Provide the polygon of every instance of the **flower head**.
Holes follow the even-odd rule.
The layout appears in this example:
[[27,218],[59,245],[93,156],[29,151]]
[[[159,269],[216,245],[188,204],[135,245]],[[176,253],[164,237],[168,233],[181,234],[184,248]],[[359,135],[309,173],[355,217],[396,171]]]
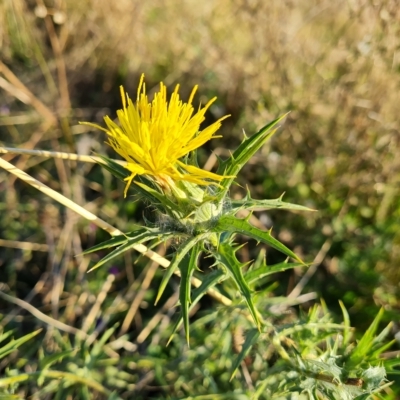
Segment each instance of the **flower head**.
[[167,88],[161,81],[159,91],[154,96],[153,100],[149,103],[144,82],[144,75],[142,75],[139,84],[136,102],[132,101],[121,86],[121,93],[123,108],[117,111],[119,125],[107,116],[104,118],[107,128],[103,128],[97,125],[90,124],[105,131],[108,136],[108,144],[127,161],[125,168],[129,170],[131,174],[126,180],[125,196],[129,186],[136,175],[146,175],[152,177],[164,188],[168,188],[176,182],[182,180],[201,185],[217,184],[225,177],[201,169],[192,165],[185,164],[181,160],[185,155],[201,146],[209,140],[221,136],[215,136],[215,132],[220,128],[222,120],[229,116],[223,117],[200,132],[200,125],[205,119],[204,114],[216,98],[211,99],[206,105],[195,112],[192,101],[198,86],[194,87],[187,103],[182,102],[178,93],[180,85],[177,85],[168,102],[167,97]]

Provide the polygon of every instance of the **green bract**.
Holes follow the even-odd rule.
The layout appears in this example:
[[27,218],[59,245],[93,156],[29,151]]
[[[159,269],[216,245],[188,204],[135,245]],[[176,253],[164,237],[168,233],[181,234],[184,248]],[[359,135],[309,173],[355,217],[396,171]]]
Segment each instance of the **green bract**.
[[[251,225],[248,219],[240,219],[235,215],[241,210],[255,210],[280,208],[302,210],[310,210],[305,207],[283,202],[281,198],[270,200],[254,200],[248,192],[244,199],[237,201],[228,198],[229,189],[240,170],[274,133],[283,116],[268,124],[255,134],[244,139],[240,145],[227,160],[219,160],[218,174],[225,177],[217,187],[203,186],[180,180],[167,190],[150,177],[143,175],[137,177],[132,184],[141,197],[153,205],[163,223],[158,227],[147,226],[111,239],[86,251],[86,253],[110,247],[117,247],[93,267],[94,269],[120,255],[135,245],[147,242],[158,243],[174,237],[179,243],[159,287],[156,302],[160,299],[172,275],[178,271],[181,278],[179,296],[183,321],[187,340],[189,340],[189,307],[195,302],[209,289],[222,280],[229,278],[233,280],[248,309],[257,329],[261,330],[263,319],[253,303],[251,284],[258,278],[278,271],[303,265],[303,261],[287,247],[272,236],[271,231],[263,231]],[[245,235],[276,249],[296,261],[268,267],[264,262],[245,272],[235,253],[240,248],[233,243],[236,234]],[[213,258],[217,269],[203,278],[202,285],[192,293],[191,288],[191,278],[196,269],[199,257],[202,253]],[[120,179],[126,179],[130,172],[114,161],[103,157],[104,162],[103,166]],[[195,150],[183,160],[186,165],[197,166]]]

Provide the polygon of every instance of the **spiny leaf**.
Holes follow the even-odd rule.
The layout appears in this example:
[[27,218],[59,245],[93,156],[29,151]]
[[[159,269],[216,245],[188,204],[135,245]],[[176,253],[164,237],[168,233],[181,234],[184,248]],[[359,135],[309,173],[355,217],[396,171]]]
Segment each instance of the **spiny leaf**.
[[249,310],[255,322],[258,329],[261,330],[261,323],[259,319],[258,314],[253,302],[250,289],[246,281],[243,276],[242,269],[243,265],[237,260],[235,253],[237,249],[233,248],[231,243],[224,243],[219,245],[217,252],[213,253],[214,256],[217,262],[221,263],[226,269],[236,284],[241,294],[244,298],[247,304]]
[[346,346],[349,342],[351,337],[351,333],[350,318],[346,308],[345,309],[344,303],[340,300],[339,299],[339,304],[341,308],[343,316],[343,323],[344,327],[343,334],[343,345]]
[[244,277],[249,285],[264,277],[272,274],[284,271],[290,269],[299,267],[304,266],[304,264],[296,263],[288,263],[285,262],[269,266],[265,264],[257,269],[249,271],[250,272],[245,273]]
[[108,240],[100,243],[88,249],[87,249],[80,254],[85,255],[86,255],[97,251],[113,247],[120,245],[124,243],[131,238],[140,236],[150,231],[146,228],[141,228],[136,231],[130,232],[126,234],[115,236]]
[[162,237],[166,239],[175,232],[169,232],[165,231],[161,233],[159,232],[154,232],[147,230],[141,230],[141,232],[134,236],[129,238],[126,238],[126,242],[110,253],[93,266],[88,272],[90,272],[120,255],[134,247],[135,245],[143,243],[147,241]]
[[371,390],[375,389],[385,380],[386,376],[386,369],[380,366],[378,367],[371,367],[363,371],[362,378],[364,380],[364,384],[366,389]]
[[364,361],[367,354],[370,351],[373,344],[374,336],[378,328],[379,324],[384,312],[384,308],[381,308],[374,320],[361,339],[357,344],[356,348],[352,352],[346,364],[348,368],[357,366]]
[[65,351],[57,352],[55,353],[45,357],[41,360],[40,361],[40,368],[43,370],[50,368],[51,365],[62,360],[65,357],[71,354],[77,350],[75,349],[70,349]]
[[373,341],[374,345],[378,344],[379,345],[382,343],[391,332],[393,327],[393,323],[391,321],[379,334]]
[[190,253],[186,254],[179,266],[181,273],[181,280],[180,284],[179,297],[181,305],[181,309],[183,320],[185,332],[186,339],[189,346],[189,305],[191,301],[190,297],[191,277],[196,267],[198,258],[200,254],[200,243],[197,242],[191,249]]
[[120,164],[111,159],[100,154],[96,154],[96,156],[100,157],[103,161],[103,163],[99,162],[99,166],[100,165],[107,170],[113,175],[119,179],[122,180],[130,176],[130,172]]
[[[189,313],[192,309],[198,302],[208,290],[208,289],[212,287],[222,279],[225,275],[224,271],[220,269],[216,269],[210,273],[203,279],[201,285],[193,291],[192,296],[192,301],[189,308]],[[182,313],[180,313],[176,322],[172,330],[172,333],[167,343],[167,345],[170,343],[173,337],[176,332],[180,327],[183,321]]]
[[24,343],[31,339],[37,335],[43,330],[39,329],[20,338],[11,340],[10,342],[0,348],[0,359],[4,358],[6,356],[17,349]]
[[256,343],[260,335],[259,331],[256,329],[251,329],[251,330],[247,332],[245,341],[243,345],[242,349],[235,360],[233,364],[232,369],[230,380],[232,380],[235,374],[241,363],[249,352],[254,344]]
[[194,149],[185,156],[184,157],[183,162],[188,165],[192,165],[199,168],[198,159],[197,155],[198,149]]
[[[370,357],[370,361],[372,364],[375,358],[376,362],[381,362],[382,360],[380,357],[382,353],[383,353],[386,351],[396,343],[397,341],[398,340],[394,339],[393,340],[376,348],[375,348]],[[391,323],[390,326],[392,326]]]
[[[143,176],[137,176],[131,184],[134,188],[143,198],[147,198],[150,202],[150,203],[161,211],[164,212],[163,206],[166,205],[160,201],[160,196],[162,196],[156,189],[150,180],[147,179]],[[99,154],[98,157],[104,161],[99,163],[103,167],[119,179],[123,181],[130,176],[130,171],[125,168],[120,164],[113,160]],[[168,200],[164,197],[162,198],[166,201]]]
[[282,201],[282,196],[276,199],[258,200],[251,198],[249,191],[245,198],[240,200],[232,200],[230,204],[232,208],[229,213],[235,213],[242,209],[258,211],[272,209],[285,209],[289,210],[310,211],[316,211],[307,207]]
[[333,377],[332,378],[338,382],[342,381],[341,380],[342,372],[342,368],[341,368],[337,365],[336,364],[334,359],[331,358],[325,361],[309,359],[303,360],[311,371],[315,373],[326,373]]
[[181,218],[182,216],[180,212],[180,207],[169,199],[163,194],[159,193],[158,191],[143,183],[138,181],[132,181],[135,183],[135,187],[138,187],[142,189],[142,194],[147,197],[151,196],[153,198],[157,199],[157,203],[163,207],[168,213],[170,215],[177,218]]
[[[287,114],[286,114],[268,124],[255,134],[248,138],[245,138],[239,147],[237,148],[229,159],[220,163],[217,172],[217,174],[229,176],[236,176],[241,169],[263,144],[275,133],[276,129],[272,130]],[[217,193],[217,199],[218,201],[224,198],[235,178],[227,178],[222,181],[220,185],[220,189]]]
[[247,221],[243,219],[239,219],[233,216],[225,215],[220,217],[214,229],[220,232],[224,232],[225,231],[235,233],[235,232],[243,234],[248,236],[259,241],[267,244],[276,249],[280,251],[286,255],[293,258],[304,265],[305,263],[293,252],[280,242],[271,236],[270,231],[263,231],[259,229],[254,227]]
[[400,366],[400,358],[394,358],[392,359],[388,359],[382,360],[382,363],[388,373],[393,374],[400,375],[400,371],[393,368]]
[[165,273],[161,282],[155,302],[157,304],[163,293],[168,282],[175,271],[185,256],[199,241],[204,239],[208,234],[203,234],[191,238],[186,241],[178,248],[174,254],[173,258]]

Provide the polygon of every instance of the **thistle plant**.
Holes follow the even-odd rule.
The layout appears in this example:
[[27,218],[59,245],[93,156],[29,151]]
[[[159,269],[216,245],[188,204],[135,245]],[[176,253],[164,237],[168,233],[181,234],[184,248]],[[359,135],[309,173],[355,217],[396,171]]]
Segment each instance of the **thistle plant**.
[[[385,341],[392,324],[377,335],[382,310],[357,343],[351,331],[349,316],[342,303],[343,323],[335,324],[324,304],[310,308],[308,315],[281,312],[298,303],[296,299],[272,296],[273,285],[256,294],[260,279],[278,272],[306,265],[298,256],[273,236],[271,230],[262,230],[250,224],[252,211],[267,209],[310,210],[305,207],[285,202],[280,198],[265,200],[254,200],[249,191],[242,200],[230,199],[229,192],[242,168],[259,149],[273,136],[284,116],[272,121],[250,137],[246,137],[228,159],[221,160],[215,173],[200,168],[197,161],[197,150],[208,141],[215,138],[225,116],[203,129],[201,125],[215,98],[196,111],[192,105],[197,88],[193,89],[187,103],[180,99],[178,85],[168,101],[166,87],[163,83],[151,102],[147,99],[144,79],[142,75],[134,103],[121,87],[122,109],[117,112],[118,122],[105,116],[105,127],[87,122],[83,124],[103,130],[107,135],[109,144],[125,161],[116,161],[105,156],[84,158],[73,154],[39,151],[40,155],[91,162],[96,159],[103,167],[125,182],[124,197],[133,192],[154,212],[154,217],[132,231],[123,233],[72,201],[0,158],[0,166],[107,231],[113,238],[88,249],[87,254],[103,249],[113,249],[91,269],[98,268],[133,247],[166,268],[155,301],[159,302],[173,274],[180,276],[179,292],[180,314],[171,329],[160,329],[160,337],[170,342],[175,332],[183,325],[186,338],[177,337],[167,349],[154,346],[149,358],[139,352],[121,357],[112,350],[122,345],[131,350],[144,340],[137,338],[137,344],[129,342],[125,331],[116,333],[117,324],[107,329],[102,336],[98,336],[116,310],[108,311],[108,317],[98,327],[93,323],[114,279],[112,274],[102,287],[103,298],[93,305],[80,330],[48,317],[37,310],[34,314],[65,333],[63,337],[57,330],[51,336],[56,346],[40,346],[38,361],[30,373],[20,371],[20,363],[8,371],[0,382],[4,394],[11,395],[24,384],[35,381],[38,396],[54,393],[61,399],[79,393],[80,398],[90,399],[92,390],[118,400],[121,388],[126,395],[140,396],[141,384],[136,382],[142,368],[158,369],[154,382],[173,391],[179,399],[187,392],[200,392],[200,398],[218,398],[287,399],[292,398],[342,400],[381,398],[379,391],[388,390],[387,373],[398,374],[398,359],[383,359],[382,355],[394,342]],[[287,257],[285,261],[274,265],[266,265],[264,247],[254,262],[241,263],[236,255],[240,247],[234,241],[239,234],[279,250]],[[225,306],[197,318],[189,350],[189,313],[206,292],[221,300]],[[170,262],[149,249],[172,238],[174,251]],[[3,356],[38,333],[33,333],[4,346]],[[201,256],[214,259],[211,268],[200,271]],[[16,152],[20,154],[38,154],[37,150],[0,148],[4,152]],[[218,284],[225,280],[232,280],[222,287],[229,298],[218,292]],[[16,299],[0,291],[0,298],[16,303]],[[230,307],[236,296],[245,306]],[[165,352],[169,352],[174,361],[165,363]],[[208,379],[213,394],[206,393]],[[242,379],[234,379],[241,367]],[[204,365],[204,371],[199,371],[198,365]],[[74,342],[68,337],[76,334]],[[12,333],[4,333],[4,340]]]
[[[106,128],[90,123],[85,124],[104,130],[108,137],[108,144],[127,161],[123,165],[102,156],[102,165],[116,176],[126,182],[124,197],[131,186],[157,213],[156,222],[145,221],[146,225],[135,230],[113,238],[86,251],[87,254],[101,249],[117,247],[92,268],[96,268],[118,256],[135,245],[147,242],[149,247],[173,238],[178,244],[160,285],[156,299],[158,303],[173,273],[178,273],[180,277],[179,297],[183,322],[187,340],[189,340],[189,309],[192,302],[219,282],[228,278],[233,280],[258,331],[264,323],[262,316],[255,307],[249,283],[276,270],[264,262],[256,268],[238,261],[236,253],[240,247],[235,244],[235,236],[240,234],[271,246],[287,256],[287,261],[281,269],[293,268],[305,264],[296,254],[272,236],[271,230],[264,231],[251,225],[248,218],[240,219],[235,215],[243,209],[250,213],[254,210],[279,208],[309,210],[305,207],[284,202],[281,198],[269,200],[254,200],[249,191],[243,200],[236,201],[229,198],[229,190],[239,172],[250,159],[276,131],[278,124],[285,116],[276,119],[251,136],[246,138],[227,160],[220,160],[216,174],[199,168],[197,161],[197,149],[209,140],[217,138],[216,133],[226,115],[203,130],[199,127],[205,118],[205,113],[216,99],[212,99],[195,113],[192,103],[197,86],[192,91],[187,104],[180,99],[178,84],[168,102],[166,88],[162,82],[151,103],[147,98],[143,75],[139,85],[135,104],[121,88],[123,109],[117,111],[118,125],[109,116],[104,117]],[[209,274],[203,274],[202,283],[193,295],[191,288],[191,276],[199,269],[198,262],[201,254],[213,258],[215,269]]]

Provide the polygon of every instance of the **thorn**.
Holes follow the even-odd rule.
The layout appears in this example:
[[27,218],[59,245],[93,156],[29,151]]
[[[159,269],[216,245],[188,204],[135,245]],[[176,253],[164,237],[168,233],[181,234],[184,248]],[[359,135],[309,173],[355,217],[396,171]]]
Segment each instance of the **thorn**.
[[236,182],[236,181],[232,182],[237,186],[241,188],[243,188],[243,186]]
[[263,259],[263,263],[262,266],[263,264],[266,268],[268,266],[266,260],[266,255],[264,255]]
[[219,264],[218,261],[215,261],[210,267],[210,268],[216,266],[214,267],[218,267]]
[[247,184],[246,187],[246,193],[245,200],[248,201],[252,200],[251,195],[250,189],[249,188]]
[[247,245],[247,242],[242,244],[235,246],[237,247],[233,247],[233,252],[235,253],[246,245]]
[[158,295],[160,294],[158,294],[154,304],[156,306],[158,302],[159,301],[161,296]]
[[253,262],[251,259],[250,261],[248,261],[244,263],[240,263],[240,267],[243,268],[244,268]]
[[168,347],[172,340],[174,335],[174,333],[172,334],[171,335],[167,342],[166,347]]
[[215,153],[213,153],[215,156],[217,160],[219,165],[224,165],[225,161],[218,155]]
[[236,233],[232,233],[232,234],[229,239],[229,243],[233,245],[235,243],[233,242],[237,235]]
[[249,221],[253,214],[253,211],[249,211],[251,212],[246,217],[244,220],[247,222],[249,222]]

